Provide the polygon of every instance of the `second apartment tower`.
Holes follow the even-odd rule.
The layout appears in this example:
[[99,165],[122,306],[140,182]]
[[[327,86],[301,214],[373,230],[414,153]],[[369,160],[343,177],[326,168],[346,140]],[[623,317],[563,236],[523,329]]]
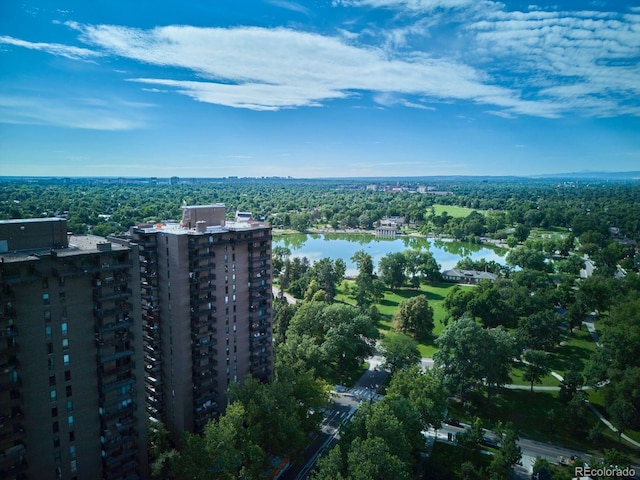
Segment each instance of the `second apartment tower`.
[[131,242],[137,244],[140,262],[147,410],[151,418],[164,422],[172,436],[177,439],[185,431],[200,433],[208,421],[222,413],[226,407],[228,387],[249,374],[265,382],[271,377],[273,366],[272,336],[271,227],[240,214],[233,222],[225,220],[226,213],[224,204],[185,206],[181,222],[137,226],[131,229]]

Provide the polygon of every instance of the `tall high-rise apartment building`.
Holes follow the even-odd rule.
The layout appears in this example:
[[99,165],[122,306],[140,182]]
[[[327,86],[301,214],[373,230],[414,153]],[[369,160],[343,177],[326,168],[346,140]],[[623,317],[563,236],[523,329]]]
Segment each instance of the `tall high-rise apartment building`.
[[271,269],[271,226],[251,220],[250,214],[239,213],[234,221],[226,221],[224,204],[183,207],[182,222],[143,225],[131,228],[128,242],[138,250],[141,270],[141,288],[147,410],[151,418],[162,421],[176,440],[185,431],[200,433],[208,421],[223,412],[226,406],[228,387],[248,375],[267,381],[272,374],[273,363],[271,318],[272,314]]
[[138,255],[126,246],[106,242],[104,238],[92,236],[68,236],[66,221],[61,218],[0,221],[0,479],[134,479],[144,477],[147,469],[146,427],[143,352]]

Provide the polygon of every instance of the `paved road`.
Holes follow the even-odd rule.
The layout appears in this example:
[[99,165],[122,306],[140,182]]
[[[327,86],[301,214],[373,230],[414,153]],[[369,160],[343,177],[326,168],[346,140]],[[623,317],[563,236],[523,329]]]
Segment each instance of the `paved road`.
[[274,297],[278,298],[281,295],[285,298],[289,304],[293,304],[297,303],[297,299],[296,299],[291,295],[285,292],[282,292],[281,290],[274,286],[272,286],[272,290]]

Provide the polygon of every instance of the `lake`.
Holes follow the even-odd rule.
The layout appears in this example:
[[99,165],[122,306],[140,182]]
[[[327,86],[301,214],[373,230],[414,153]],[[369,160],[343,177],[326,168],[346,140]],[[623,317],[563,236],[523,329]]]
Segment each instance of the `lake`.
[[474,260],[484,259],[488,261],[492,260],[505,265],[506,250],[494,249],[482,245],[421,237],[405,236],[398,236],[394,238],[378,238],[373,235],[357,234],[293,234],[273,237],[273,246],[289,247],[294,257],[306,257],[312,262],[325,258],[337,259],[342,258],[347,264],[346,276],[357,276],[357,266],[350,259],[356,251],[363,250],[371,256],[376,267],[382,257],[390,253],[400,252],[409,249],[425,249],[430,250],[442,270],[453,268],[460,258],[469,257]]

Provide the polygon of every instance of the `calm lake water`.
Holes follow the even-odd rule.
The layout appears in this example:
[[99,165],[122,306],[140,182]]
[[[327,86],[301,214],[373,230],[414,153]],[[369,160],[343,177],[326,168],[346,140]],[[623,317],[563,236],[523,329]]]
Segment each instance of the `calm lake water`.
[[374,262],[374,268],[378,265],[380,259],[390,253],[400,252],[409,249],[427,249],[431,251],[442,270],[453,268],[460,258],[469,257],[475,260],[484,258],[488,261],[493,260],[502,264],[506,263],[504,257],[507,251],[491,249],[481,245],[459,242],[452,242],[429,238],[401,236],[391,239],[379,238],[371,235],[319,234],[296,234],[276,237],[273,240],[273,246],[281,246],[289,248],[293,256],[300,257],[306,257],[312,262],[324,258],[329,258],[333,259],[342,258],[347,264],[346,276],[355,276],[358,272],[355,264],[350,259],[356,251],[363,250],[371,256]]

